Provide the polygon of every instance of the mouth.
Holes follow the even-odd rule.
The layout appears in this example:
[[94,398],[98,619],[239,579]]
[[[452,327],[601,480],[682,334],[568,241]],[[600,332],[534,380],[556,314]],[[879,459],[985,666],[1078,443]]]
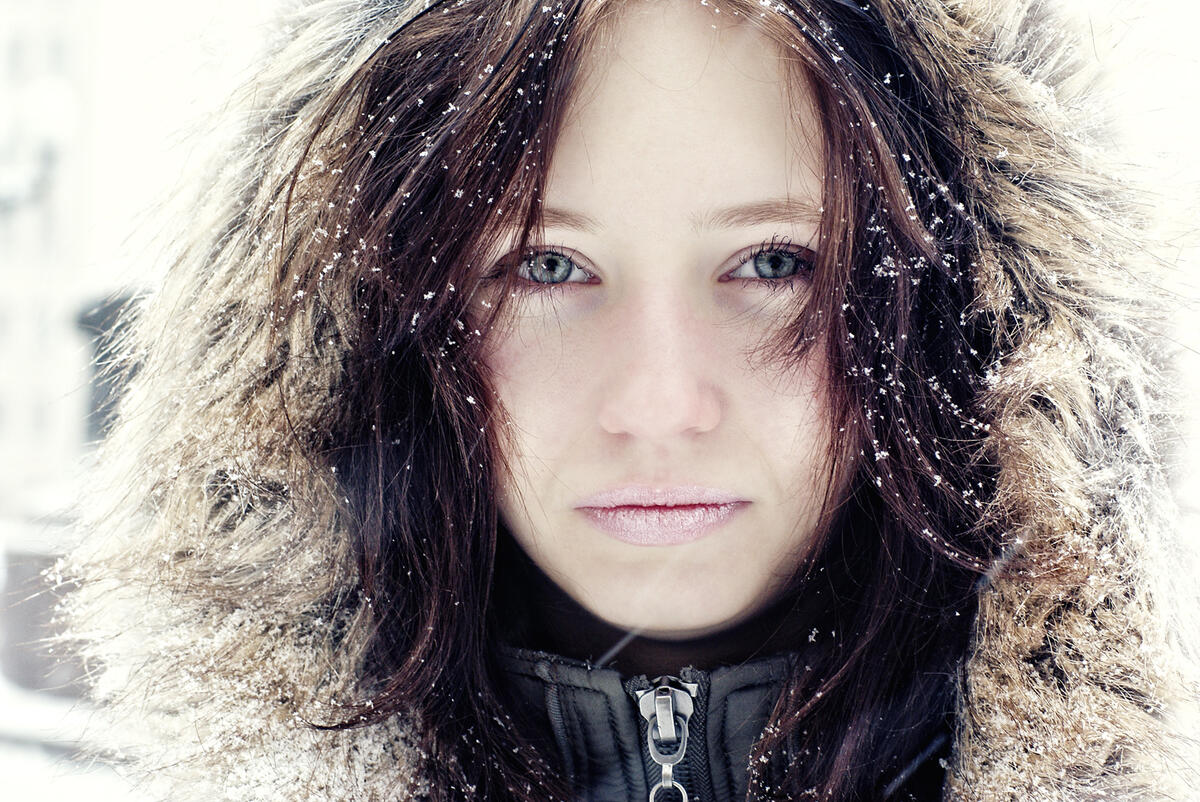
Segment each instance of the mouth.
[[594,526],[615,539],[634,545],[658,546],[677,545],[696,541],[722,527],[738,515],[750,502],[726,492],[709,488],[693,487],[656,488],[641,486],[626,486],[594,495],[582,501],[576,508]]

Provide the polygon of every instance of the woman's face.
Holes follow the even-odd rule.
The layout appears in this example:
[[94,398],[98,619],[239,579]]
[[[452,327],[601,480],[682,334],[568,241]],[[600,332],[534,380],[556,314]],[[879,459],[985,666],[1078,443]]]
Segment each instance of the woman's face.
[[679,640],[711,634],[738,623],[777,599],[812,536],[828,482],[830,415],[823,350],[818,343],[799,367],[786,370],[749,360],[748,351],[778,331],[806,295],[821,206],[823,129],[810,99],[786,88],[779,49],[747,25],[694,3],[655,3],[630,6],[586,61],[585,77],[553,153],[543,207],[545,230],[533,257],[508,262],[518,275],[511,320],[490,334],[488,364],[499,401],[512,423],[510,465],[499,495],[503,519],[524,551],[564,591],[603,621],[654,637]]

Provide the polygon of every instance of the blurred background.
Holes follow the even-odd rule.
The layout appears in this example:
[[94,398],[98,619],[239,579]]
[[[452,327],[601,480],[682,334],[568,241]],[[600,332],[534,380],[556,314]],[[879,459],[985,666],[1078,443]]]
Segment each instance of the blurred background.
[[[110,766],[86,763],[76,753],[90,714],[78,691],[79,667],[46,650],[55,598],[41,575],[77,537],[68,510],[87,478],[86,467],[114,391],[94,370],[111,335],[115,310],[124,299],[153,285],[156,265],[154,209],[203,165],[230,90],[248,78],[270,35],[270,20],[280,0],[0,0],[0,306],[0,775],[5,777],[3,799],[52,801],[86,795],[92,800],[137,800],[137,792]],[[1189,0],[1069,0],[1088,20],[1095,34],[1093,57],[1110,67],[1120,120],[1133,152],[1155,175],[1163,205],[1200,210],[1200,159],[1195,144],[1200,126],[1200,58],[1195,51],[1200,9]],[[1184,398],[1200,398],[1200,291],[1200,284],[1180,261],[1180,339]],[[1189,518],[1200,514],[1200,483],[1194,470],[1181,470],[1176,480],[1180,502]],[[1180,450],[1184,463],[1196,463],[1197,423],[1191,422]],[[1188,217],[1173,234],[1185,261],[1185,241],[1196,239],[1195,223]]]
[[242,82],[266,43],[275,0],[0,0],[0,277],[0,527],[0,771],[3,800],[137,799],[136,793],[109,767],[79,761],[75,745],[87,727],[88,709],[78,699],[78,667],[43,649],[54,601],[40,575],[76,537],[66,511],[86,478],[86,464],[114,389],[97,378],[94,365],[111,333],[115,308],[132,293],[143,291],[154,282],[152,211],[204,161],[200,152],[232,88]]

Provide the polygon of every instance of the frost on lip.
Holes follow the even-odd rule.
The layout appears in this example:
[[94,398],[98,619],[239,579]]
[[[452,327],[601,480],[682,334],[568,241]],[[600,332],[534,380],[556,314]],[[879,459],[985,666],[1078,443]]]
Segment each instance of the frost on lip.
[[633,484],[618,487],[597,493],[579,501],[575,506],[579,508],[610,508],[627,506],[636,507],[673,507],[693,505],[721,505],[741,502],[746,500],[725,490],[694,485],[659,487]]
[[595,526],[618,540],[635,545],[677,545],[698,540],[726,523],[747,506],[748,502],[739,501],[718,504],[648,505],[627,505],[603,507],[579,507],[580,511]]

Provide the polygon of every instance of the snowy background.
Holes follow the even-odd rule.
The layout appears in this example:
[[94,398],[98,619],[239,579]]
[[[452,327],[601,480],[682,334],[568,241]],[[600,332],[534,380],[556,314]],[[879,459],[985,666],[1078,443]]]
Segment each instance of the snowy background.
[[0,296],[0,513],[0,771],[3,800],[135,800],[139,796],[110,767],[85,765],[74,758],[75,744],[88,723],[88,710],[76,697],[74,665],[57,664],[33,645],[44,634],[51,599],[36,594],[38,573],[69,545],[74,534],[63,512],[83,480],[90,445],[100,434],[95,409],[104,404],[106,387],[94,383],[91,366],[100,333],[109,327],[110,296],[146,287],[152,256],[146,223],[155,207],[201,163],[198,145],[233,87],[242,81],[264,45],[273,0],[0,0],[0,272],[6,290]]
[[[39,593],[39,572],[70,544],[74,534],[64,512],[80,486],[108,389],[95,381],[90,364],[109,324],[111,297],[144,287],[151,281],[152,247],[146,233],[152,210],[202,162],[201,147],[231,89],[246,78],[264,43],[274,0],[0,0],[0,272],[6,291],[0,294],[0,591],[0,768],[6,800],[137,800],[137,794],[110,767],[84,765],[73,756],[89,715],[74,686],[77,669],[34,648],[46,632],[50,600]],[[1195,51],[1200,8],[1190,0],[1071,0],[1090,18],[1096,34],[1094,56],[1112,68],[1121,117],[1138,154],[1163,169],[1162,204],[1200,210],[1200,157],[1195,152],[1200,116],[1200,58]],[[1181,298],[1180,342],[1185,359],[1183,398],[1200,398],[1200,304]],[[1200,519],[1200,471],[1189,470],[1178,476],[1179,496],[1186,513]],[[1181,291],[1200,299],[1200,282],[1180,265]],[[1200,451],[1200,426],[1191,424],[1184,454]],[[1196,226],[1189,219],[1179,228],[1180,243],[1196,236]]]

